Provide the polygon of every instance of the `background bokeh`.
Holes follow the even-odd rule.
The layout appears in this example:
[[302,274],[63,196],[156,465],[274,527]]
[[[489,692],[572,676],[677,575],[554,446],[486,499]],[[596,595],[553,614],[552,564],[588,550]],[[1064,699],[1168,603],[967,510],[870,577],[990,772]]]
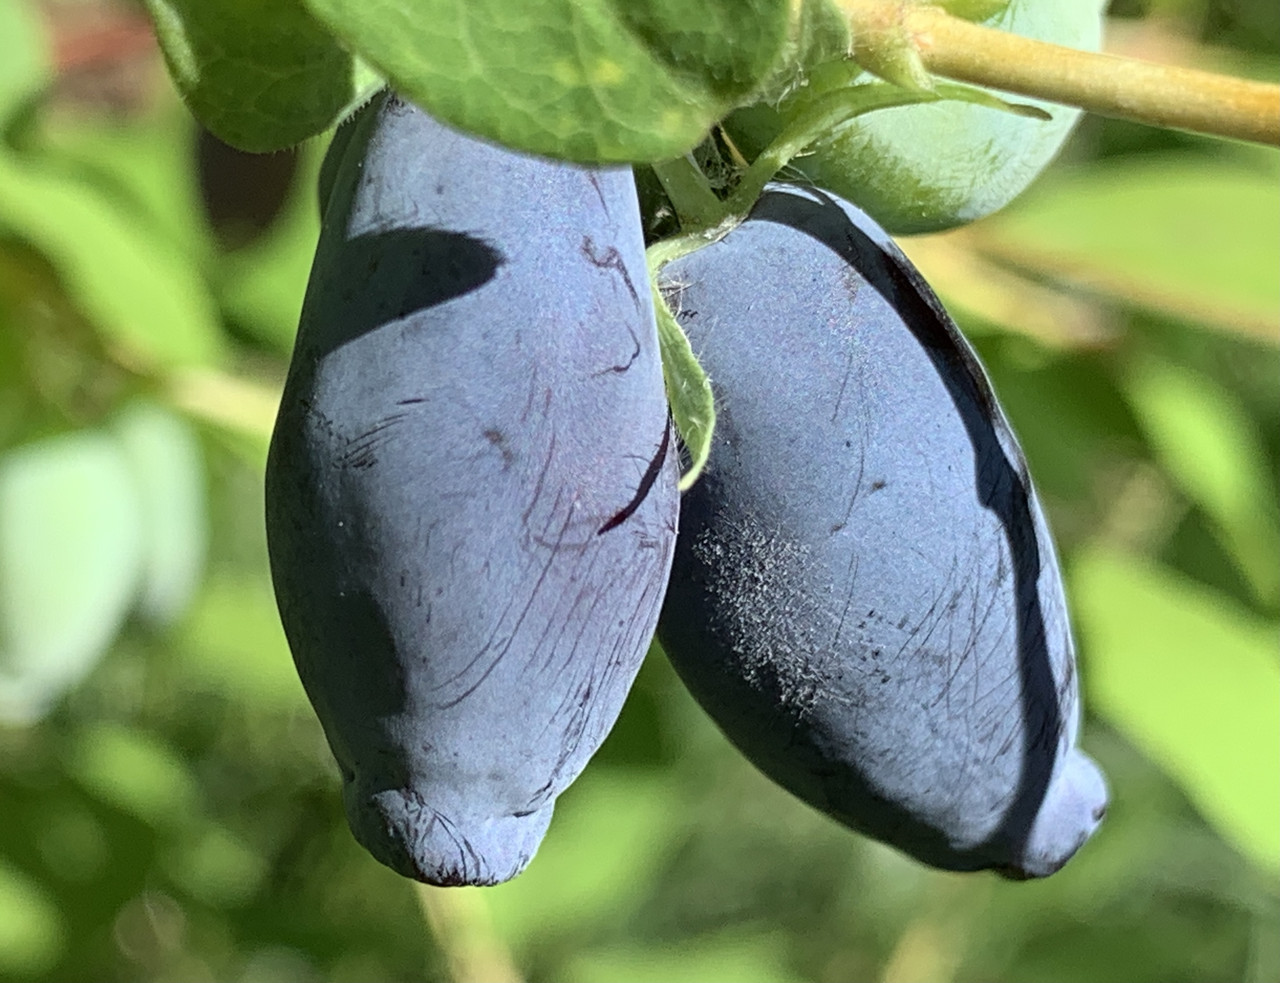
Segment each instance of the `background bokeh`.
[[[260,158],[242,155],[201,134],[174,94],[138,7],[109,0],[0,0],[0,980],[312,981],[428,980],[685,981],[1274,981],[1280,977],[1280,228],[1280,153],[1091,117],[1050,172],[1008,211],[956,232],[903,242],[979,348],[1026,450],[1060,544],[1080,643],[1087,716],[1083,743],[1109,773],[1114,804],[1100,833],[1061,874],[1036,884],[934,872],[846,831],[773,787],[724,741],[653,652],[612,736],[560,805],[543,849],[525,875],[497,889],[421,890],[372,861],[345,830],[335,768],[297,680],[273,608],[261,519],[265,450],[318,228],[313,184],[323,143]],[[1112,49],[1275,81],[1280,75],[1280,10],[1272,0],[1120,0],[1112,10]]]

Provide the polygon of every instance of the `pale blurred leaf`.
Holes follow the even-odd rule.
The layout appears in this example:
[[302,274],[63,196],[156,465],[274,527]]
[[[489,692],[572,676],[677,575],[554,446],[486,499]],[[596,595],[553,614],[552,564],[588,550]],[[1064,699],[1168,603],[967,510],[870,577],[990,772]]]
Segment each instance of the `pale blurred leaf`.
[[568,983],[598,983],[604,979],[612,983],[794,983],[796,977],[788,962],[785,939],[779,934],[764,933],[750,935],[695,937],[672,944],[639,944],[585,951],[571,958],[564,969],[562,978]]
[[29,161],[50,174],[98,188],[118,211],[128,214],[139,231],[163,240],[203,266],[215,248],[204,216],[199,186],[193,167],[195,124],[175,96],[162,111],[122,127],[117,120],[95,116],[49,114],[40,120],[38,153],[33,152]]
[[265,861],[238,837],[224,827],[212,826],[201,834],[184,840],[169,856],[166,865],[175,882],[196,897],[215,906],[229,906],[244,903],[261,885],[266,869]]
[[105,434],[85,430],[17,448],[0,458],[0,719],[29,720],[40,717],[55,699],[85,676],[113,641],[136,595],[143,561],[142,510],[136,486],[121,448]]

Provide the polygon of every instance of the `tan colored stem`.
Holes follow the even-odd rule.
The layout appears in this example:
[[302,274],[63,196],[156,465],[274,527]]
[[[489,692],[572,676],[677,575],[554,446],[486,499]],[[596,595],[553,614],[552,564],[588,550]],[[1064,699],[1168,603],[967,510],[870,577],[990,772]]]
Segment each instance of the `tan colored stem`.
[[414,884],[425,920],[445,958],[452,983],[521,983],[522,978],[505,944],[499,936],[492,922],[482,888],[436,887],[423,884]]
[[929,71],[944,77],[1081,108],[1097,114],[1160,126],[1280,146],[1280,86],[1112,55],[1080,51],[1022,37],[952,17],[939,8],[898,0],[835,0],[849,17],[855,35],[905,30]]

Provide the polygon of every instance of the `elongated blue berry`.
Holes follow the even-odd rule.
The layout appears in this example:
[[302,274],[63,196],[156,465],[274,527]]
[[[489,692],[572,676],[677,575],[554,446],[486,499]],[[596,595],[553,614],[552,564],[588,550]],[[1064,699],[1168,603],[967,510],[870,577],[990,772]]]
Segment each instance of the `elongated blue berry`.
[[665,267],[662,284],[717,393],[718,421],[706,473],[684,498],[677,554],[658,637],[684,681],[732,741],[771,778],[832,817],[934,865],[951,869],[999,868],[1018,876],[1044,876],[1059,868],[1095,830],[1106,804],[1106,789],[1096,765],[1075,747],[1079,712],[1073,645],[1054,547],[1017,443],[974,354],[920,276],[881,230],[856,208],[819,192],[774,187],[727,237]]
[[509,879],[526,866],[547,828],[556,796],[577,776],[613,724],[645,653],[666,586],[677,517],[676,457],[669,427],[633,179],[628,169],[586,169],[520,155],[454,132],[395,96],[383,95],[359,113],[326,170],[324,223],[267,466],[267,531],[278,603],[295,662],[343,774],[347,815],[355,835],[377,858],[405,875],[438,884],[490,884]]

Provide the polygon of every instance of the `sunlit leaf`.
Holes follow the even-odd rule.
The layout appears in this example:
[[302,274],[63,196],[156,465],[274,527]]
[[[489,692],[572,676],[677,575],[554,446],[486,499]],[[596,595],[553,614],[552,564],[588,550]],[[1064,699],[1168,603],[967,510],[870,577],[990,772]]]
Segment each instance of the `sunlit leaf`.
[[214,363],[223,355],[224,343],[209,293],[198,268],[140,225],[129,211],[87,183],[68,178],[0,151],[0,231],[27,241],[51,261],[72,297],[107,339],[142,366]]
[[538,939],[581,932],[588,924],[607,922],[633,906],[659,868],[661,855],[680,819],[673,786],[659,777],[645,779],[644,773],[597,771],[586,774],[558,803],[552,831],[528,870],[517,879],[487,891],[497,929],[518,947],[530,945]]
[[1078,555],[1069,572],[1087,663],[1084,677],[1092,708],[1137,743],[1181,784],[1203,814],[1243,851],[1268,869],[1280,869],[1280,665],[1275,656],[1278,626],[1258,623],[1228,600],[1167,571],[1101,548]]
[[754,94],[756,99],[763,102],[776,102],[792,90],[808,68],[847,56],[850,51],[850,29],[848,20],[834,0],[796,0],[792,5],[794,13],[789,34],[782,57],[762,84],[760,91]]
[[689,467],[681,477],[680,486],[682,490],[696,481],[705,467],[710,451],[715,418],[714,394],[707,376],[693,353],[688,340],[660,291],[654,290],[654,300],[666,391],[673,421],[689,458]]
[[1003,259],[1080,283],[1126,302],[1280,342],[1280,222],[1280,186],[1266,174],[1222,160],[1183,155],[1098,164],[1045,181],[1006,212],[973,229],[983,248]]
[[1275,480],[1269,472],[1261,436],[1236,398],[1201,374],[1171,364],[1149,359],[1132,368],[1126,386],[1137,414],[1162,463],[1190,497],[1213,519],[1220,538],[1264,604],[1272,604],[1280,591],[1280,538]]
[[0,4],[0,124],[6,121],[12,108],[47,81],[49,73],[49,57],[48,46],[37,17],[37,11],[34,5],[14,0],[3,0]]
[[[1058,152],[1081,113],[1068,106],[1019,98],[1018,103],[1038,106],[1037,118],[1015,114],[973,102],[940,101],[884,108],[824,134],[806,155],[794,159],[792,174],[855,203],[893,234],[927,232],[972,222],[1008,204],[1026,189]],[[812,68],[807,85],[796,90],[790,105],[757,104],[729,116],[724,127],[751,158],[840,87],[880,84],[844,59]],[[1077,49],[1097,50],[1101,39],[1101,0],[1058,2],[1012,0],[985,25],[992,28]],[[908,38],[896,29],[874,30],[866,3],[847,3],[866,28],[853,39],[857,61],[917,89],[926,88]]]
[[199,187],[192,169],[195,126],[184,108],[174,99],[163,111],[125,127],[107,118],[51,115],[41,118],[39,148],[23,160],[29,167],[107,192],[116,212],[127,214],[138,231],[180,250],[182,255],[206,264],[214,244],[204,217]]
[[266,872],[265,861],[239,838],[225,828],[213,826],[198,836],[193,836],[172,853],[166,865],[175,881],[196,897],[212,905],[225,906],[245,903],[259,887]]
[[785,939],[780,934],[745,933],[738,935],[713,935],[690,938],[678,944],[663,946],[627,945],[583,951],[568,962],[562,977],[568,983],[595,983],[600,980],[623,981],[627,983],[782,983],[792,983],[796,977],[788,964]]

